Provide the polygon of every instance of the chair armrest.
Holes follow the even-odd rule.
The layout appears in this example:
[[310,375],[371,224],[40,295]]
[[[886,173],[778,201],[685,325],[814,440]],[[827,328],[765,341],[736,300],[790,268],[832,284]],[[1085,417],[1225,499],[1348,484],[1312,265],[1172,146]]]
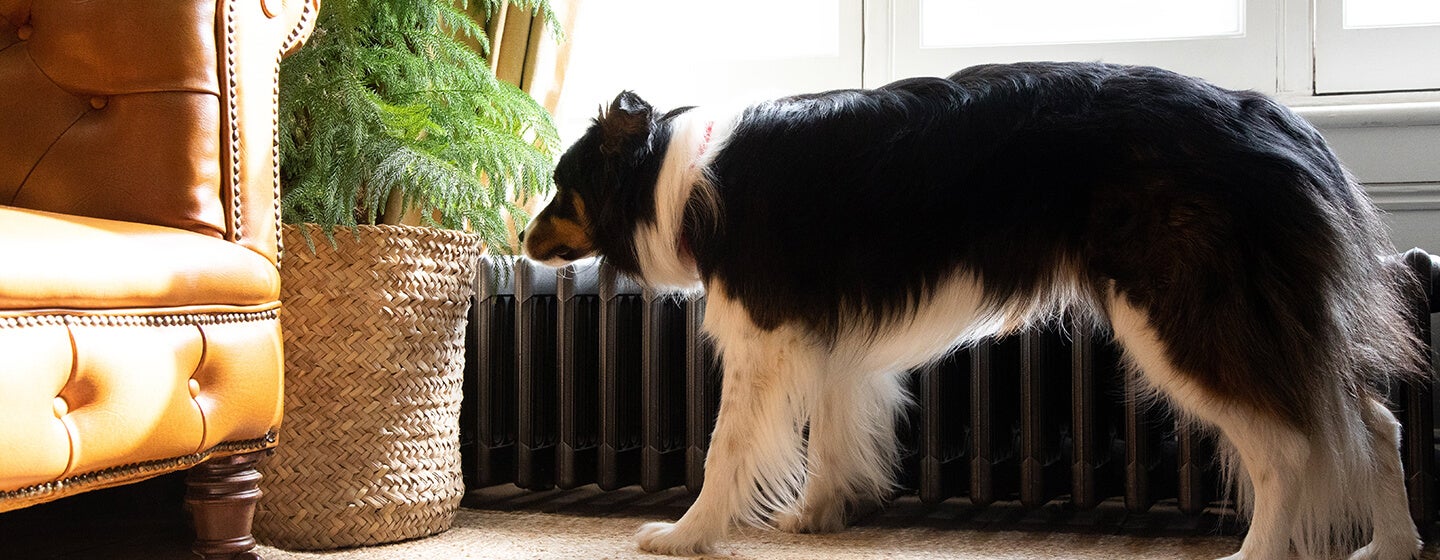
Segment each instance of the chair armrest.
[[277,262],[280,249],[279,234],[279,185],[277,137],[279,60],[300,47],[313,30],[320,6],[319,0],[225,0],[220,3],[217,21],[220,34],[222,123],[222,195],[231,209],[227,217],[227,237]]

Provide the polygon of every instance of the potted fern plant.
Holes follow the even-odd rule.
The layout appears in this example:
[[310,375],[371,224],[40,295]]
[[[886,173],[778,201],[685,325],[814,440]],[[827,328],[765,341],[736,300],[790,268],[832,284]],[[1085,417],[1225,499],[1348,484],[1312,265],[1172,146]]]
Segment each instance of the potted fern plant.
[[[398,223],[397,198],[403,207],[417,209],[425,225],[475,231],[488,246],[506,246],[506,213],[519,212],[512,202],[518,194],[537,194],[548,189],[551,161],[559,140],[548,114],[528,94],[495,78],[484,59],[490,43],[480,23],[506,7],[506,1],[428,0],[328,0],[322,6],[314,40],[282,64],[280,114],[284,222],[313,223],[331,232],[334,226]],[[513,0],[508,3],[549,14],[548,3],[541,0]],[[480,46],[479,53],[459,38],[472,37]]]
[[[458,446],[464,324],[474,268],[482,247],[508,248],[507,216],[524,216],[513,200],[546,191],[558,139],[550,117],[528,94],[495,78],[485,60],[490,45],[482,23],[513,4],[554,20],[546,0],[325,0],[310,42],[281,65],[279,112],[284,254],[281,271],[286,372],[286,417],[276,455],[262,465],[264,495],[255,518],[255,535],[272,545],[299,550],[390,543],[448,529],[463,493]],[[397,225],[406,213],[416,225]]]

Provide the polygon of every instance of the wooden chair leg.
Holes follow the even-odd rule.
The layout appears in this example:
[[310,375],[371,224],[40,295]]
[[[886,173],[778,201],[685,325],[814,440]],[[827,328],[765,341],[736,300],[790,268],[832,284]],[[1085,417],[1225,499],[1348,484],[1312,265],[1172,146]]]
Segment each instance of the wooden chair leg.
[[196,535],[192,551],[206,560],[260,560],[260,556],[253,552],[256,542],[252,535],[252,521],[261,492],[258,486],[261,475],[254,467],[259,460],[272,452],[266,450],[213,459],[190,469],[186,481],[187,487],[186,502],[191,509]]

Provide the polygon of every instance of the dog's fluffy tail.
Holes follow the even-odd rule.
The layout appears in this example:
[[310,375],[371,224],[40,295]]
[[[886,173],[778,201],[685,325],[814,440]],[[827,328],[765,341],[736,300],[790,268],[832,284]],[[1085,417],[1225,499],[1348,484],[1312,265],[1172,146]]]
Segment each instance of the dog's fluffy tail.
[[[1382,259],[1377,267],[1375,261],[1353,263],[1350,273],[1336,276],[1349,279],[1330,294],[1330,301],[1316,302],[1334,309],[1336,324],[1343,326],[1332,340],[1331,348],[1316,349],[1317,359],[1309,363],[1331,370],[1317,373],[1344,382],[1320,387],[1323,395],[1314,395],[1312,424],[1301,427],[1306,450],[1303,467],[1296,471],[1291,542],[1303,558],[1323,558],[1347,554],[1368,543],[1372,553],[1364,558],[1402,558],[1415,555],[1418,540],[1407,506],[1400,453],[1401,426],[1387,406],[1387,393],[1397,384],[1432,381],[1423,344],[1414,336],[1405,303],[1418,296],[1418,286],[1408,268],[1394,259]],[[1222,475],[1244,517],[1251,518],[1255,491],[1233,444],[1222,441]]]

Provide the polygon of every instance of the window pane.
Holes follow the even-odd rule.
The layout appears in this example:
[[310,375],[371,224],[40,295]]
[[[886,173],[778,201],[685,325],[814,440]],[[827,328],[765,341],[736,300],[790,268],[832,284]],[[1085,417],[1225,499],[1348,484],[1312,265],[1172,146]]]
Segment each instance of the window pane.
[[1440,46],[1440,0],[1317,0],[1314,5],[1313,79],[1315,94],[1416,91],[1440,89]]
[[699,0],[613,0],[582,6],[580,14],[588,48],[619,52],[644,53],[648,58],[674,61],[772,59],[837,56],[839,49],[840,0],[729,0],[722,2]]
[[860,86],[861,0],[609,0],[559,3],[577,11],[569,41],[569,59],[555,112],[563,143],[573,142],[587,129],[597,110],[622,90],[632,90],[663,111],[682,105],[729,105],[803,92]]
[[1440,1],[1434,0],[1344,0],[1344,27],[1348,29],[1440,24]]
[[921,47],[928,48],[1161,40],[1206,37],[1240,36],[1244,34],[1244,0],[922,0],[921,11],[922,30]]

